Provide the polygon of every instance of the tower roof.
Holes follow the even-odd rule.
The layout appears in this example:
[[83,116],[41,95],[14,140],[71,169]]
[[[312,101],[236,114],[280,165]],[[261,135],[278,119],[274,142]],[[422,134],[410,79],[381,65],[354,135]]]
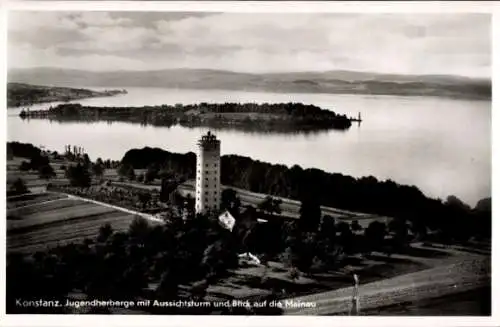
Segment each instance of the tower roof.
[[220,140],[217,139],[216,136],[209,131],[206,133],[208,134],[202,135],[201,139],[199,139],[198,144],[203,146],[216,145],[220,144]]

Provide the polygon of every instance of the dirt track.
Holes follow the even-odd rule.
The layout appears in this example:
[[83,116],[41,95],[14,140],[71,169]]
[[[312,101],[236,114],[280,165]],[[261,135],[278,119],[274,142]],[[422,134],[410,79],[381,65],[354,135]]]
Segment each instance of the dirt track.
[[[364,309],[373,309],[405,302],[416,302],[420,300],[460,293],[482,287],[488,287],[491,283],[491,277],[490,256],[467,254],[465,258],[455,257],[450,260],[445,260],[441,266],[362,285],[359,287],[361,315]],[[288,315],[345,315],[349,312],[353,288],[349,287],[333,291],[290,299],[294,301],[313,302],[317,304],[315,308],[285,308],[283,314]]]

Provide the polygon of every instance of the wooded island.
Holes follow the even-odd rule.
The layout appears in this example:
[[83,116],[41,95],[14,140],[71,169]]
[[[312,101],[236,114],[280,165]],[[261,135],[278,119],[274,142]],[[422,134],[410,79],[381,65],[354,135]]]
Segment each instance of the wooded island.
[[62,104],[47,110],[31,111],[23,111],[19,114],[21,118],[41,118],[62,121],[109,121],[138,123],[146,125],[161,126],[167,126],[180,125],[190,127],[206,126],[213,128],[222,128],[227,127],[266,130],[312,131],[316,130],[335,129],[344,130],[349,128],[353,119],[313,105],[307,105],[300,103],[281,103],[273,104],[265,103],[261,104],[253,103],[223,103],[217,104],[201,103],[185,105],[179,104],[171,105],[133,107],[107,107],[85,106],[78,104]]

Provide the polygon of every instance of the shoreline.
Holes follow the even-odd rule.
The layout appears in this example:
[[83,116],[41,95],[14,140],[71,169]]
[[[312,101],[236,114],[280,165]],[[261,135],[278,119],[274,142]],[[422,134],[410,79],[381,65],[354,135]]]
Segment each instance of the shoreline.
[[[135,89],[152,89],[163,90],[190,91],[223,91],[235,93],[240,92],[248,93],[281,94],[285,95],[289,94],[310,95],[320,95],[329,96],[333,95],[337,96],[368,97],[389,97],[408,99],[421,98],[438,99],[442,99],[458,101],[479,101],[492,102],[492,97],[479,95],[475,96],[471,96],[459,94],[443,94],[405,93],[374,93],[351,91],[332,91],[328,92],[317,90],[319,91],[303,90],[286,91],[263,89],[254,89],[248,88],[243,90],[234,88],[219,88],[199,87],[149,86],[85,86],[71,85],[67,87],[69,88],[81,89],[80,88],[88,89],[99,88],[97,89],[111,88],[132,90]],[[197,102],[187,103],[190,104],[194,104]],[[42,102],[46,104],[51,102]],[[265,102],[258,103],[261,104]]]
[[100,91],[84,88],[63,87],[57,86],[36,85],[32,84],[9,82],[7,85],[7,108],[14,108],[29,107],[38,104],[63,102],[64,103],[92,98],[106,97],[110,97],[128,93],[126,89],[107,89]]

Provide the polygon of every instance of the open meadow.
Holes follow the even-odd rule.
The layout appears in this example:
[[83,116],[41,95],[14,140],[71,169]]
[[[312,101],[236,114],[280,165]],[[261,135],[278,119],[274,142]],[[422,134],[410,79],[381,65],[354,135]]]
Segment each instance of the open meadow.
[[[480,315],[491,314],[491,267],[488,249],[479,253],[454,246],[436,249],[428,244],[414,243],[406,254],[394,254],[390,257],[376,252],[366,256],[359,256],[348,258],[349,264],[337,271],[325,271],[303,275],[295,280],[289,277],[287,268],[277,262],[270,262],[268,267],[242,267],[234,272],[231,276],[222,282],[209,288],[209,294],[217,300],[234,298],[262,298],[271,293],[278,294],[284,305],[280,314],[291,315],[348,315],[351,308],[352,286],[352,272],[360,275],[360,314],[365,315],[381,314],[388,315],[404,315],[411,311],[420,315],[431,315],[436,312],[435,305],[446,301],[446,306],[440,307],[441,315],[463,315],[459,308],[475,300],[475,313]],[[313,305],[315,307],[286,306],[286,300],[296,304]],[[481,294],[481,298],[471,298],[472,294]]]
[[37,251],[42,251],[48,248],[73,242],[80,242],[87,238],[92,238],[96,236],[100,227],[108,222],[116,232],[126,230],[134,218],[134,215],[101,205],[71,198],[67,196],[48,193],[32,195],[22,196],[7,200],[8,205],[7,216],[7,248],[9,252],[16,252],[33,253]]

